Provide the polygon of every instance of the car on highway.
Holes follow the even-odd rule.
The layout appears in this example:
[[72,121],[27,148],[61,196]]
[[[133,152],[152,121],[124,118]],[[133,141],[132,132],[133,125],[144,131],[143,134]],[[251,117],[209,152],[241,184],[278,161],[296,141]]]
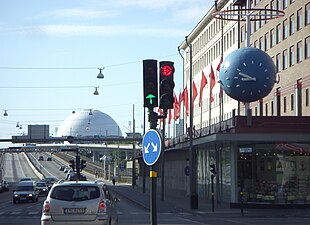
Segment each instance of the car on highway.
[[24,177],[20,179],[20,182],[25,181],[32,181],[34,180],[30,177]]
[[37,181],[36,186],[39,191],[39,195],[47,196],[47,195],[49,191],[49,189],[46,183],[47,182],[38,182]]
[[41,180],[41,181],[46,183],[48,187],[49,191],[55,182],[56,183],[58,180],[57,178],[50,176],[46,176],[45,178]]
[[47,157],[46,161],[52,161],[52,159],[49,155],[49,157]]
[[40,161],[44,161],[44,157],[43,156],[39,156],[38,160]]
[[118,225],[118,219],[116,205],[118,199],[114,198],[106,185],[99,181],[79,181],[81,182],[60,181],[53,186],[46,199],[44,202],[41,219],[41,225],[55,225],[59,224],[64,225],[68,224],[89,225]]
[[34,202],[38,201],[39,191],[36,186],[36,182],[32,181],[21,181],[23,182],[19,182],[16,187],[14,191],[13,189],[13,203],[15,204],[19,202],[26,201],[26,202],[30,201]]

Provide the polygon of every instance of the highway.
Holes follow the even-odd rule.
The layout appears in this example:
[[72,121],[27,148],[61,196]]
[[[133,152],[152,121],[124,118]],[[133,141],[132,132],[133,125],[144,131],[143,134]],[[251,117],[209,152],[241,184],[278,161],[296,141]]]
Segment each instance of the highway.
[[[40,180],[40,177],[34,173],[32,168],[28,164],[25,153],[6,153],[4,157],[5,165],[5,174],[4,176],[5,180],[9,181],[11,186],[9,192],[0,193],[0,225],[14,225],[22,223],[24,225],[40,225],[40,220],[42,207],[45,197],[39,197],[39,201],[35,203],[29,203],[13,204],[12,199],[12,191],[17,181],[23,177],[31,177],[36,180]],[[117,206],[118,207],[119,225],[139,225],[150,224],[150,211],[142,206],[135,203],[129,199],[115,193],[114,196],[119,198],[120,201]],[[64,179],[65,175],[64,172],[59,170],[61,164],[68,164],[57,157],[57,161],[53,155],[53,161],[37,161],[39,155],[43,155],[45,160],[47,156],[47,153],[29,153],[27,156],[40,165],[39,168],[46,176],[53,176],[59,179]],[[164,210],[159,212],[160,224],[205,224],[203,223],[195,222],[189,219],[186,219],[179,215],[175,215],[171,212]],[[95,180],[94,176],[86,173],[89,180]]]

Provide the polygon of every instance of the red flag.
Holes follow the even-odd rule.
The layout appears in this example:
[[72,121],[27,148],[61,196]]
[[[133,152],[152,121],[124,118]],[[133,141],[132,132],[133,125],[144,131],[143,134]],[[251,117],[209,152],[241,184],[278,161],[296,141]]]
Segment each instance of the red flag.
[[194,81],[193,82],[193,97],[192,98],[193,104],[198,94],[197,89],[197,88]]
[[176,121],[180,116],[180,103],[179,103],[176,95],[174,93],[174,105],[173,103],[174,109],[174,120]]
[[207,79],[203,71],[202,72],[202,76],[200,88],[199,99],[199,107],[201,106],[202,100],[202,96],[203,90],[207,83]]
[[187,85],[183,91],[182,95],[183,95],[184,104],[186,111],[186,115],[189,116],[189,105],[188,98],[188,94]]
[[215,101],[214,100],[212,93],[212,89],[213,89],[216,83],[215,79],[215,75],[211,64],[211,72],[209,76],[211,81],[210,88],[210,94],[211,102]]
[[221,56],[220,61],[216,69],[218,71],[220,71],[220,67],[223,61],[223,58]]
[[169,109],[168,112],[168,124],[171,124],[172,114],[172,109]]
[[179,104],[182,104],[180,103],[184,100],[183,96],[183,92],[180,92],[179,97]]

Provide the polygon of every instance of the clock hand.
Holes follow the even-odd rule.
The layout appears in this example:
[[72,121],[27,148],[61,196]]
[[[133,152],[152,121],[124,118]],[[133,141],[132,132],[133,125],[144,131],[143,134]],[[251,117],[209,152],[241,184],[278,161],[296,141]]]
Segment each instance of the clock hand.
[[243,81],[256,81],[256,77],[252,77],[244,73],[240,72],[239,71],[239,76],[240,74],[243,78],[240,79]]

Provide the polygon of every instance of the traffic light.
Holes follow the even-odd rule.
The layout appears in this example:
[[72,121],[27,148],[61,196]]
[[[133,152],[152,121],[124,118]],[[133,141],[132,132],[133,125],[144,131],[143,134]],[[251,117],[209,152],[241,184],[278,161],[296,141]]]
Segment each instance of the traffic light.
[[175,71],[174,67],[174,63],[169,61],[162,61],[159,63],[160,69],[160,108],[165,110],[166,111],[173,108],[174,98],[174,94],[173,92],[175,84],[174,83],[174,71]]
[[157,60],[149,59],[147,60],[143,60],[143,78],[144,98],[144,107],[151,109],[158,106],[158,84],[157,65]]
[[210,167],[210,171],[212,175],[216,175],[216,171],[215,164],[211,164]]
[[80,162],[80,171],[84,170],[82,169],[86,167],[86,160],[83,160],[83,158]]
[[73,159],[68,162],[70,162],[69,166],[73,169],[74,172],[75,170],[75,160]]
[[76,157],[76,171],[79,172],[80,170],[80,157],[78,154]]

